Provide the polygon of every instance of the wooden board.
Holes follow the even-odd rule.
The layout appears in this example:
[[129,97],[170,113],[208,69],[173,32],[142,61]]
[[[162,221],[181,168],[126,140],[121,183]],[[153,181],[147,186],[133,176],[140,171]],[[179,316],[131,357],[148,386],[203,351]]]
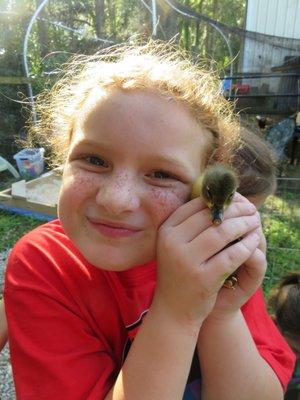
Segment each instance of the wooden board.
[[26,194],[27,190],[26,189],[26,182],[25,180],[21,180],[21,181],[16,182],[11,185],[11,194],[13,198],[17,198],[26,199]]
[[57,216],[57,206],[58,194],[61,182],[61,174],[57,169],[52,171],[48,172],[33,180],[27,182],[23,181],[16,182],[13,188],[4,190],[5,191],[0,192],[0,207],[2,204],[5,208],[18,209],[32,211],[51,216]]

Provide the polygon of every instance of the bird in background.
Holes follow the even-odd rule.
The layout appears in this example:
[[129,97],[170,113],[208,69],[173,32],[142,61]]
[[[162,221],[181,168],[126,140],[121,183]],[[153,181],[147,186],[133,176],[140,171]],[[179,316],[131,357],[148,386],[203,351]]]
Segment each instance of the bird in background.
[[[217,163],[207,167],[204,171],[202,175],[197,178],[192,187],[191,198],[201,197],[211,211],[212,223],[219,226],[222,222],[225,209],[231,204],[234,194],[238,186],[238,179],[234,170],[225,164]],[[225,281],[223,285],[224,287],[233,289],[237,283],[237,277],[232,273]]]

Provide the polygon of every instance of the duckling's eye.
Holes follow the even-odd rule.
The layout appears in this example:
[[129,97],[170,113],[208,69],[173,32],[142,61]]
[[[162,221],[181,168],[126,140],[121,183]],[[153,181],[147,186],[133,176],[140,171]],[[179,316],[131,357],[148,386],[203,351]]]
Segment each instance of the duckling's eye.
[[211,199],[212,197],[212,195],[209,187],[208,186],[206,187],[207,197]]
[[108,165],[102,158],[95,156],[89,156],[85,157],[85,159],[88,163],[94,165],[94,166],[105,167],[105,168],[109,166]]

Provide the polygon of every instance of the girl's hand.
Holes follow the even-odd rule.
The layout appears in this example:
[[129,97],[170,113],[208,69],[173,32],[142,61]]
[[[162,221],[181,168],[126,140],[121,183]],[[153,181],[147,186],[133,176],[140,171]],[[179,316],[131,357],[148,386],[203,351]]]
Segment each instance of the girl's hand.
[[[255,232],[260,226],[260,219],[255,207],[240,195],[236,195],[232,204],[226,212],[225,218],[222,224],[218,226],[212,225],[210,212],[201,200],[197,198],[179,207],[165,222],[159,230],[157,249],[158,275],[153,305],[162,308],[180,322],[200,327],[202,322],[213,309],[225,279],[248,260],[250,269],[257,258],[256,252],[261,238]],[[224,247],[239,237],[244,237],[241,241],[232,246]],[[246,283],[246,277],[241,280]]]
[[[238,280],[238,282],[234,289],[228,289],[223,287],[219,292],[215,305],[209,317],[209,319],[216,317],[219,318],[227,315],[240,309],[256,291],[262,283],[267,268],[266,253],[266,242],[261,225],[253,231],[259,236],[260,240],[257,247],[245,263],[236,271],[235,275]],[[235,251],[234,244],[232,250]]]

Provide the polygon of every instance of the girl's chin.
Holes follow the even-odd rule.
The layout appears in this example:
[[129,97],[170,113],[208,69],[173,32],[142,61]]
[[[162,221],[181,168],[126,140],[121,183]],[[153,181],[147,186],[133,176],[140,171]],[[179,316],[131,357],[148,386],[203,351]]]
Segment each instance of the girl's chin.
[[101,269],[113,271],[123,271],[147,263],[155,258],[156,248],[156,239],[155,235],[147,235],[136,238],[100,238],[91,234],[87,229],[84,234],[80,233],[74,229],[69,231],[65,229],[67,235],[87,261],[94,266]]
[[139,265],[145,264],[150,261],[154,258],[154,254],[138,254],[125,254],[121,252],[117,252],[116,249],[102,250],[104,251],[99,250],[96,254],[95,251],[89,251],[82,247],[79,249],[87,261],[94,266],[101,269],[111,271],[122,271],[130,269]]

